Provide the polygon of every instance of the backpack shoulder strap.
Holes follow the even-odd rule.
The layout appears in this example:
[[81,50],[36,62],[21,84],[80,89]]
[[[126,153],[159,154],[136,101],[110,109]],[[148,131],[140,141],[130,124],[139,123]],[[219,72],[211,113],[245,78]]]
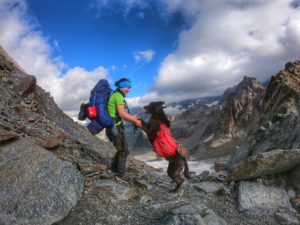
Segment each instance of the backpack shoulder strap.
[[125,95],[117,89],[113,91],[112,94],[116,93],[120,93],[124,98],[124,106],[128,113],[130,114],[130,111],[127,103],[125,97]]

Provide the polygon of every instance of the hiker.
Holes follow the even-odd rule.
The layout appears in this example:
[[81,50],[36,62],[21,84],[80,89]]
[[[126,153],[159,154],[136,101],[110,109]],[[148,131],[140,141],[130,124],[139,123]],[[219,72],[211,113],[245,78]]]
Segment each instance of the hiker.
[[141,127],[141,119],[130,114],[125,99],[126,95],[131,91],[131,82],[128,78],[123,78],[114,83],[117,88],[113,93],[107,79],[103,79],[99,80],[92,90],[89,99],[89,103],[81,103],[78,119],[82,121],[89,117],[90,122],[87,127],[91,134],[95,135],[102,131],[106,127],[106,134],[109,140],[113,143],[117,150],[117,152],[114,157],[111,166],[111,170],[119,175],[120,178],[127,179],[125,176],[126,170],[126,163],[129,152],[127,142],[124,133],[124,128],[123,119],[133,123],[135,127]]
[[176,188],[170,191],[177,192],[181,187],[184,181],[181,174],[184,169],[184,176],[188,179],[190,179],[189,169],[186,157],[187,153],[187,149],[185,148],[172,137],[170,130],[170,122],[165,113],[163,109],[164,102],[160,101],[158,102],[152,102],[148,105],[144,107],[146,113],[151,115],[149,122],[142,121],[142,130],[144,130],[153,146],[154,150],[159,156],[163,156],[167,160],[169,161],[167,172],[168,174],[176,184]]
[[127,179],[126,175],[126,163],[129,153],[127,141],[125,137],[123,120],[131,122],[137,127],[141,127],[141,121],[138,117],[131,115],[128,111],[128,107],[125,100],[126,95],[130,92],[131,88],[131,82],[128,78],[123,78],[114,83],[117,88],[109,98],[107,105],[108,112],[110,117],[114,119],[114,126],[110,126],[106,128],[106,133],[109,140],[113,143],[117,150],[112,162],[111,167],[112,171],[118,174],[118,176],[124,179]]

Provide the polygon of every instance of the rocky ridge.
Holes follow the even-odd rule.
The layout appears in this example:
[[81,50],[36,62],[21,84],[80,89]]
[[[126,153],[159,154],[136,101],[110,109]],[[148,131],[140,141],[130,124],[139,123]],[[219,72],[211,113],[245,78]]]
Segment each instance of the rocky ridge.
[[286,63],[285,69],[273,76],[266,88],[254,78],[246,77],[237,86],[227,89],[223,95],[223,99],[219,104],[208,107],[204,105],[195,106],[180,115],[177,115],[175,120],[172,125],[173,132],[177,138],[190,148],[194,157],[199,158],[209,158],[230,155],[235,152],[246,157],[252,153],[259,153],[279,148],[287,149],[294,148],[299,148],[299,90],[299,61]]
[[[232,154],[233,150],[237,147],[247,145],[247,140],[249,132],[255,128],[259,120],[259,115],[262,108],[262,100],[266,88],[254,78],[245,77],[238,85],[228,89],[224,92],[222,101],[211,106],[207,105],[194,105],[191,109],[180,115],[176,116],[176,119],[172,125],[172,131],[176,137],[191,149],[191,153],[197,158],[208,158],[219,157]],[[189,130],[189,133],[183,133],[183,130]]]
[[[1,50],[0,59],[0,167],[1,171],[0,188],[0,224],[51,224],[60,225],[141,224],[149,225],[162,224],[205,224],[212,225],[217,224],[244,225],[261,224],[268,225],[299,224],[296,211],[299,197],[292,187],[285,182],[285,175],[278,179],[273,177],[251,178],[246,183],[234,181],[225,170],[213,173],[205,172],[199,175],[193,174],[192,179],[185,183],[184,187],[179,193],[168,193],[173,186],[166,172],[154,169],[130,157],[128,164],[128,172],[129,180],[125,181],[119,179],[111,173],[108,166],[115,151],[112,145],[90,135],[86,129],[75,123],[58,108],[50,95],[37,85],[34,76],[27,75],[24,71],[19,69]],[[254,201],[246,196],[267,196],[266,198]],[[290,176],[296,178],[299,171],[298,167]],[[275,197],[280,193],[281,198]],[[262,214],[261,208],[266,209]],[[286,204],[281,204],[283,199]]]

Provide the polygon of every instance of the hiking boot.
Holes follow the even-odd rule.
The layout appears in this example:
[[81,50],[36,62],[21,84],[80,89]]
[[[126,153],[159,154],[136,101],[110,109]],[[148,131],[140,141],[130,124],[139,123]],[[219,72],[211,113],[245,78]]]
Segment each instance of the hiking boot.
[[86,119],[87,117],[87,108],[89,104],[82,103],[80,106],[80,110],[78,116],[78,120],[81,120],[82,121]]

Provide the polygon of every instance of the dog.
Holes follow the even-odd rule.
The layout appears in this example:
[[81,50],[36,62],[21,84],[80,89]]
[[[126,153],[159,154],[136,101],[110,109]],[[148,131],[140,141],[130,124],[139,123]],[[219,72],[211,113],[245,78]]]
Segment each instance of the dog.
[[[150,119],[148,123],[142,120],[142,129],[147,135],[153,146],[158,131],[159,132],[161,128],[160,126],[162,122],[168,127],[170,127],[170,121],[167,117],[164,111],[164,102],[159,101],[157,102],[152,102],[148,105],[144,107],[145,113],[151,115]],[[190,179],[189,169],[187,159],[178,154],[177,150],[172,156],[166,158],[169,162],[167,172],[168,176],[176,183],[176,187],[171,192],[177,192],[181,187],[184,181],[184,179],[181,174],[184,169],[184,176],[188,179]]]

